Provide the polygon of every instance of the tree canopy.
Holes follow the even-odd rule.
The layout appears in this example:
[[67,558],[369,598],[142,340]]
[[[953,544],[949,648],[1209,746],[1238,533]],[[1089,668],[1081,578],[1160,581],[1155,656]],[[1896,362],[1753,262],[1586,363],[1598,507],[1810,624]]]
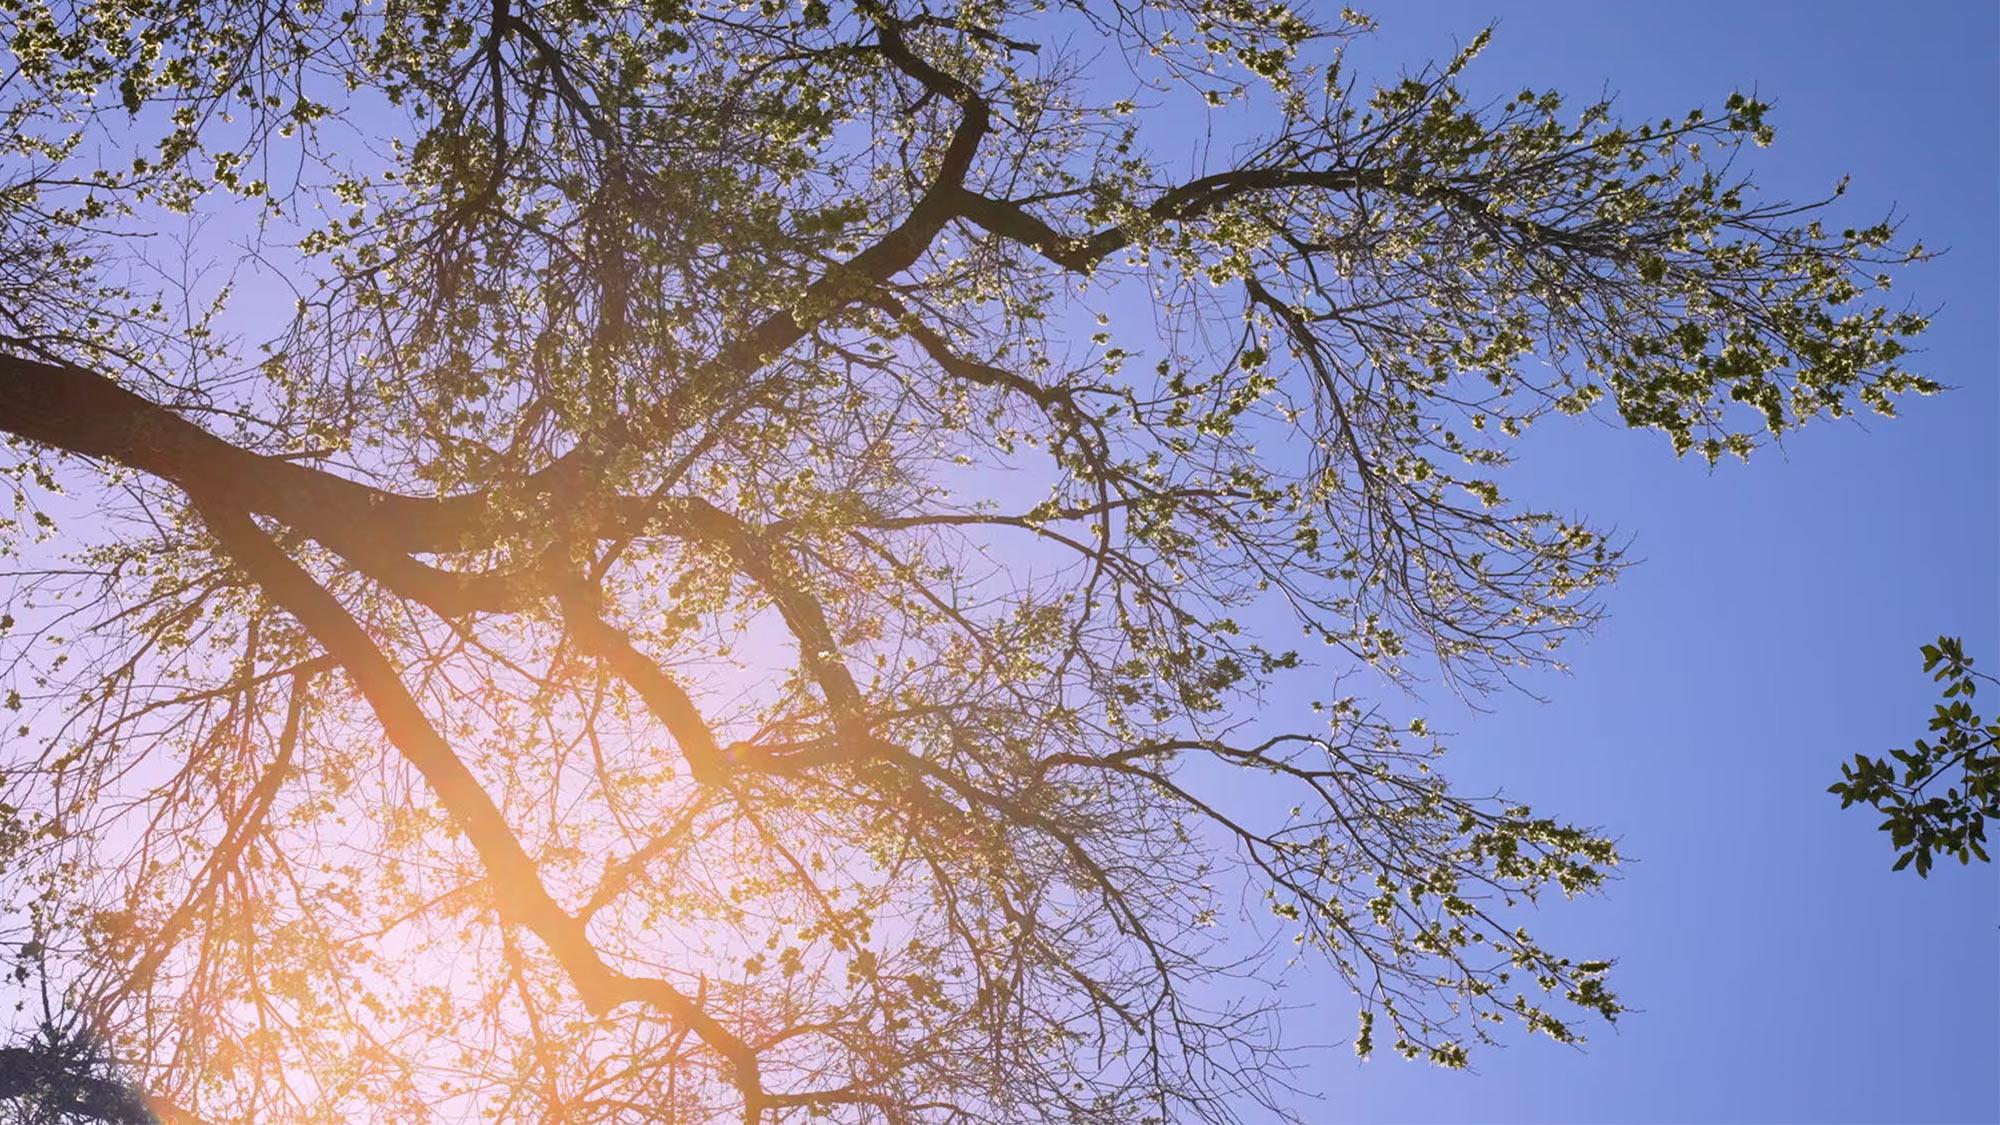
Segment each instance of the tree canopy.
[[1454,791],[1399,685],[1501,690],[1592,623],[1622,544],[1583,520],[1512,500],[1503,488],[1514,443],[1550,415],[1599,414],[1709,462],[1934,385],[1901,365],[1925,318],[1882,295],[1906,248],[1889,222],[1843,229],[1749,184],[1738,158],[1773,139],[1767,104],[1744,94],[1661,119],[1532,89],[1488,103],[1462,87],[1486,36],[1437,66],[1371,82],[1347,63],[1367,18],[1242,0],[570,3],[565,0],[7,0],[0,250],[0,416],[14,501],[0,668],[10,712],[0,838],[11,902],[171,1120],[419,1119],[946,1122],[1225,1120],[1277,1101],[1287,1072],[1274,1001],[1240,983],[1299,951],[1330,963],[1359,998],[1355,1043],[1457,1067],[1509,1022],[1565,1042],[1622,1011],[1600,960],[1543,947],[1519,922],[1526,901],[1599,888],[1618,859],[1610,838],[1502,798]]
[[97,1039],[81,1029],[73,1018],[67,1022],[46,1018],[29,1037],[0,1048],[0,1118],[12,1125],[157,1125],[158,1119],[147,1106],[143,1097]]

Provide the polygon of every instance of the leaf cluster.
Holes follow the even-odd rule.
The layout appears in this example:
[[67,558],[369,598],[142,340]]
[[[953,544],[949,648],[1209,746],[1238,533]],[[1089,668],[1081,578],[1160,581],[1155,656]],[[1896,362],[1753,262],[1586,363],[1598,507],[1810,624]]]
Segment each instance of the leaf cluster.
[[1842,808],[1865,803],[1885,815],[1880,827],[1898,853],[1893,870],[1913,866],[1918,875],[1926,877],[1937,856],[1953,856],[1962,864],[1991,860],[1985,846],[1987,819],[2000,816],[2000,721],[1987,722],[1972,710],[1979,683],[1995,684],[1995,677],[1975,671],[1959,637],[1942,636],[1922,646],[1923,670],[1945,685],[1928,726],[1929,737],[1915,740],[1909,748],[1892,749],[1886,758],[1857,753],[1852,764],[1842,764],[1842,779],[1827,790],[1841,799]]

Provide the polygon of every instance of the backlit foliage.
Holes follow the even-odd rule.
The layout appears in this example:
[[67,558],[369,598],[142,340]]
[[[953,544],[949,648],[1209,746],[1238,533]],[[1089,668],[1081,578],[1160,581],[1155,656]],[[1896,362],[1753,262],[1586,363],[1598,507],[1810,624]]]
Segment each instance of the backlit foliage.
[[[1618,857],[1603,835],[1445,784],[1428,728],[1390,715],[1419,676],[1481,692],[1554,658],[1622,563],[1605,532],[1506,495],[1512,444],[1549,415],[1598,413],[1714,462],[1796,428],[1933,388],[1900,364],[1921,317],[1884,304],[1893,228],[1822,229],[1819,209],[1762,198],[1734,166],[1773,132],[1754,97],[1647,121],[1536,89],[1485,102],[1460,86],[1479,49],[1381,85],[1354,72],[1367,20],[1241,0],[747,2],[0,0],[9,57],[0,199],[0,427],[15,436],[2,683],[11,717],[0,833],[12,900],[165,1107],[209,1120],[1172,1121],[1261,1117],[1285,1073],[1270,991],[1247,981],[1299,947],[1350,982],[1362,1008],[1356,1044],[1457,1066],[1508,1022],[1566,1041],[1621,1011],[1601,961],[1569,959],[1520,928],[1527,900],[1597,889]],[[242,256],[233,292],[182,262]]]

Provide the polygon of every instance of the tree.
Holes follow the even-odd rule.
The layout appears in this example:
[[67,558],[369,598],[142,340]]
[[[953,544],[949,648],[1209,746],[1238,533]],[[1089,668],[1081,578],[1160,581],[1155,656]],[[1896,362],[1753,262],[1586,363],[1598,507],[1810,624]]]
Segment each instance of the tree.
[[155,1125],[157,1120],[140,1095],[96,1039],[60,1024],[45,1023],[30,1038],[0,1049],[0,1104],[10,1125]]
[[[1928,726],[1935,743],[1917,738],[1911,748],[1890,750],[1894,760],[1857,753],[1852,765],[1842,764],[1842,779],[1827,790],[1840,798],[1843,809],[1862,802],[1886,815],[1879,828],[1889,834],[1898,856],[1893,869],[1899,871],[1914,863],[1917,874],[1926,878],[1937,854],[1955,856],[1961,864],[1991,859],[1984,846],[1986,819],[2000,816],[2000,720],[1989,724],[1971,709],[1979,682],[1995,683],[1994,677],[1974,670],[1960,638],[1944,636],[1921,647],[1924,671],[1946,685]],[[1942,794],[1931,787],[1942,781],[1946,784]]]
[[132,1077],[91,1030],[81,1012],[60,1005],[50,991],[43,950],[36,942],[22,947],[20,960],[11,975],[16,983],[26,984],[32,976],[39,985],[41,1016],[31,1031],[0,1047],[0,1119],[11,1125],[158,1125],[158,1121]]
[[[796,4],[125,1],[11,7],[0,427],[17,439],[7,704],[23,712],[7,772],[6,869],[36,932],[83,934],[64,948],[99,1021],[177,1103],[214,1120],[480,1117],[555,1120],[1127,1121],[1225,1119],[1276,1096],[1284,1074],[1273,1005],[1240,982],[1273,957],[1221,920],[1242,900],[1352,983],[1362,1009],[1356,1042],[1456,1066],[1508,1021],[1564,1041],[1621,1011],[1600,961],[1544,949],[1509,914],[1524,898],[1597,889],[1618,857],[1604,835],[1445,784],[1434,735],[1352,692],[1353,677],[1501,689],[1591,623],[1620,546],[1588,525],[1505,498],[1511,443],[1546,416],[1603,412],[1713,462],[1804,424],[1936,389],[1898,364],[1922,316],[1885,306],[1893,225],[1826,231],[1814,205],[1762,200],[1733,168],[1740,149],[1772,139],[1763,102],[1735,93],[1715,111],[1633,123],[1541,90],[1476,105],[1459,83],[1486,36],[1440,67],[1368,87],[1342,64],[1367,22],[1233,0]],[[243,242],[238,306],[152,236],[203,215]],[[1202,117],[1241,143],[1188,167],[1155,153]]]

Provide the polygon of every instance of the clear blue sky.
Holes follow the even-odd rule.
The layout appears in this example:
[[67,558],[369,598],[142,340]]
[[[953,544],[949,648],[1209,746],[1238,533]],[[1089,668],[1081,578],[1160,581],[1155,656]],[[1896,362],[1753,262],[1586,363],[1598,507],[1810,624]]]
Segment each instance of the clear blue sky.
[[[1865,811],[1842,812],[1825,791],[1843,757],[1895,747],[1920,734],[1936,690],[1919,671],[1916,645],[1942,631],[1961,633],[1983,664],[2000,670],[2000,413],[1996,217],[2000,215],[2000,30],[1995,3],[1612,3],[1430,0],[1372,8],[1383,30],[1354,51],[1353,70],[1374,77],[1446,52],[1497,16],[1499,36],[1469,77],[1475,89],[1557,88],[1585,98],[1608,86],[1630,115],[1659,117],[1752,85],[1777,107],[1778,143],[1749,166],[1770,192],[1804,199],[1852,172],[1849,216],[1867,222],[1892,203],[1908,215],[1908,232],[1950,254],[1905,276],[1904,293],[1939,309],[1922,368],[1958,389],[1908,405],[1901,420],[1811,427],[1745,466],[1674,462],[1661,441],[1594,423],[1548,426],[1524,443],[1523,495],[1587,513],[1634,536],[1641,565],[1609,592],[1610,621],[1568,655],[1575,673],[1535,684],[1549,702],[1504,697],[1487,715],[1447,714],[1454,779],[1499,784],[1540,808],[1607,826],[1635,859],[1607,898],[1545,907],[1535,927],[1583,954],[1620,957],[1614,984],[1637,1011],[1578,1051],[1526,1039],[1476,1061],[1477,1074],[1450,1074],[1385,1056],[1361,1065],[1342,1047],[1306,1056],[1300,1084],[1325,1096],[1302,1107],[1312,1122],[2000,1122],[2000,870],[1952,865],[1924,881],[1887,871],[1893,854]],[[1294,1042],[1345,1043],[1354,1011],[1334,980],[1301,972],[1287,990]]]

